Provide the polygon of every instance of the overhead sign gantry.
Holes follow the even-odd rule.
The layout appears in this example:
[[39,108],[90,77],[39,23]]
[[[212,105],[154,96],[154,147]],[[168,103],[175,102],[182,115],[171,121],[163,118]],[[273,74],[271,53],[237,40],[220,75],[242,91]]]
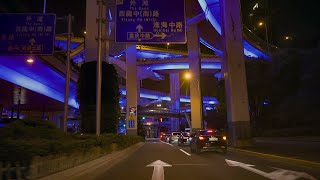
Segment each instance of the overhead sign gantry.
[[5,13],[0,15],[0,21],[2,25],[0,27],[0,54],[11,55],[23,55],[27,54],[42,55],[52,55],[54,50],[55,26],[56,18],[55,14],[29,14],[31,13],[23,14]]
[[159,1],[141,0],[117,0],[116,31],[116,42],[131,43],[155,43],[159,44],[164,43],[186,43],[186,31],[185,4],[184,0],[163,0]]

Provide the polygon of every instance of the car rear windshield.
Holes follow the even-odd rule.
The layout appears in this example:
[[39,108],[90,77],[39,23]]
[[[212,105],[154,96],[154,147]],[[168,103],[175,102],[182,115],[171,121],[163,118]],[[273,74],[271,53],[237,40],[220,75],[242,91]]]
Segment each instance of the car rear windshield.
[[190,133],[186,132],[183,132],[182,135],[185,136],[190,136]]
[[206,131],[208,130],[204,131],[201,131],[199,132],[201,136],[202,135],[210,135],[208,136],[214,135],[218,135],[221,133],[218,131],[213,131],[215,130],[211,131]]
[[176,135],[174,136],[179,135],[180,135],[180,133],[172,133],[172,135]]

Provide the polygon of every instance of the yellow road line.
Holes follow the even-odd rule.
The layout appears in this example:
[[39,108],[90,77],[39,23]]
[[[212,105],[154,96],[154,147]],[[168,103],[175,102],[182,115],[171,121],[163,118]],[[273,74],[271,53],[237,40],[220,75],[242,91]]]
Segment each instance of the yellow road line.
[[293,162],[300,165],[316,168],[320,168],[320,163],[316,162],[314,162],[306,160],[299,159],[287,157],[277,155],[262,153],[253,151],[245,150],[234,148],[229,147],[228,149],[244,153],[247,153],[252,154],[258,156],[262,156],[266,158],[269,158],[277,160],[283,160]]

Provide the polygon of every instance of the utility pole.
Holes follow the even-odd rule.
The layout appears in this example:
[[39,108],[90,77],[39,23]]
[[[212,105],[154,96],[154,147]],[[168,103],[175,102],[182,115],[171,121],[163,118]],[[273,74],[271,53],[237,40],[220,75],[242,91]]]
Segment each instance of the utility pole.
[[96,135],[98,136],[100,135],[100,131],[101,111],[101,93],[102,75],[102,47],[103,39],[102,34],[103,26],[103,20],[104,22],[103,15],[103,0],[98,0],[98,24],[98,58],[97,62],[96,87]]
[[67,42],[67,57],[66,61],[67,66],[66,75],[65,95],[64,100],[64,113],[63,130],[65,132],[67,132],[67,126],[68,110],[68,106],[69,92],[70,74],[70,63],[71,65],[70,58],[70,49],[72,29],[72,17],[70,13],[67,18],[68,20],[68,25]]

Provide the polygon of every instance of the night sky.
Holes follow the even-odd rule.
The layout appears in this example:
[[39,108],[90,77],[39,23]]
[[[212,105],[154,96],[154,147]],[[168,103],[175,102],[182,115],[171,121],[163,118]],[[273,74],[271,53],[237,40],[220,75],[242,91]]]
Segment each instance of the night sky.
[[[268,13],[270,16],[268,29],[270,42],[281,47],[286,47],[287,44],[290,47],[310,48],[316,46],[320,38],[320,20],[317,18],[320,17],[317,4],[318,0],[307,0],[303,1],[293,0],[268,0]],[[73,29],[76,36],[83,36],[83,32],[85,29],[85,0],[47,0],[47,13],[56,13],[58,18],[70,13],[75,17],[75,21],[73,25]],[[0,12],[26,12],[41,13],[43,10],[43,0],[0,0]],[[255,0],[241,0],[242,6],[243,7],[247,6],[249,8],[241,8],[247,12],[243,12],[243,22],[245,23],[248,17],[248,11],[254,1]],[[66,24],[58,20],[57,23],[57,33],[64,33],[66,30]],[[290,36],[294,39],[290,42],[284,42],[283,39],[286,36]],[[256,0],[260,2],[264,0]]]

